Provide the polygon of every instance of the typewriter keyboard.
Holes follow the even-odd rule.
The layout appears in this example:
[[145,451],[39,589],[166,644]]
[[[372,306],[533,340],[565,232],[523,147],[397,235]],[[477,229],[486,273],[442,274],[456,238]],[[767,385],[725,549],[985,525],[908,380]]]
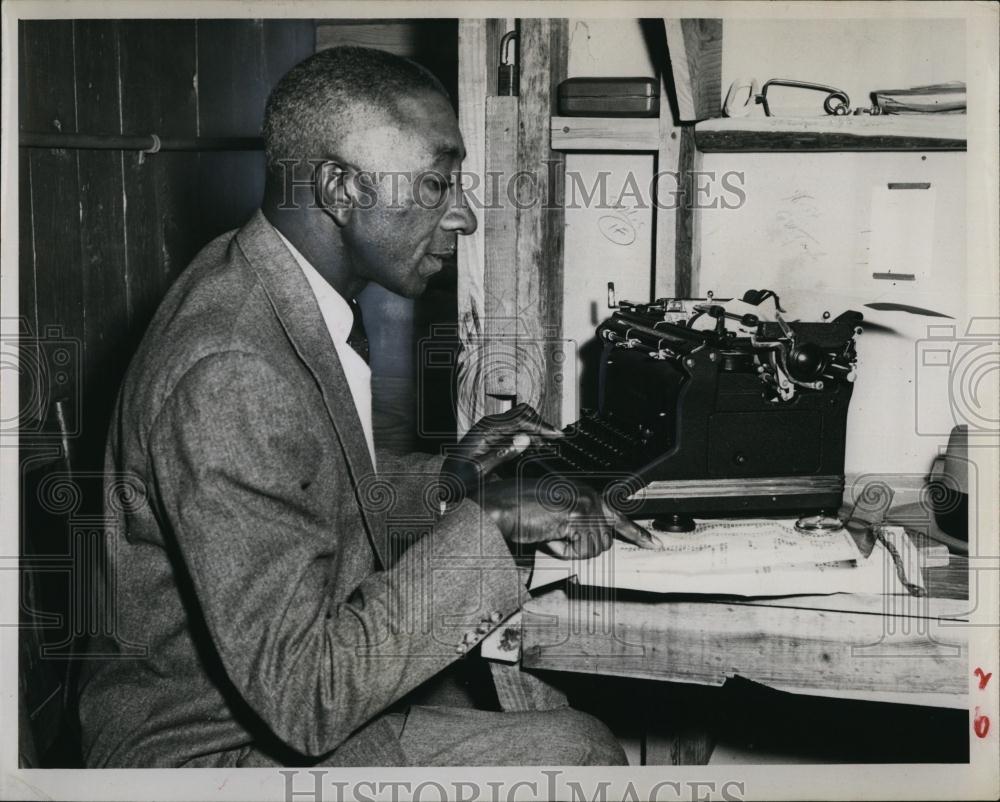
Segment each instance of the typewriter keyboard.
[[565,438],[550,443],[549,452],[538,459],[547,471],[567,474],[590,473],[627,472],[635,468],[637,451],[641,444],[640,438],[630,436],[620,429],[593,413],[586,413],[582,418],[564,429]]

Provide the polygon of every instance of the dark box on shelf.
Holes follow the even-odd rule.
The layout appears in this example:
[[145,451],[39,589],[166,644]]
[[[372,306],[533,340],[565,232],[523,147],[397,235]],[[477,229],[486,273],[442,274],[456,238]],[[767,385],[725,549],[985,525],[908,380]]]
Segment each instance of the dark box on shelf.
[[627,78],[596,77],[592,78],[570,78],[560,84],[558,90],[558,113],[562,116],[607,117],[655,117],[659,115],[659,85],[655,78]]

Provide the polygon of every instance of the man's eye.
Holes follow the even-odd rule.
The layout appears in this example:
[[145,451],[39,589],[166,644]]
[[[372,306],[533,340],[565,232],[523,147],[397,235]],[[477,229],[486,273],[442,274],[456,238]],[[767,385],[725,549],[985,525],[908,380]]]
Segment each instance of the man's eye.
[[424,203],[430,205],[437,205],[441,203],[454,185],[454,182],[447,181],[442,178],[433,176],[428,176],[421,184],[422,189],[421,194]]

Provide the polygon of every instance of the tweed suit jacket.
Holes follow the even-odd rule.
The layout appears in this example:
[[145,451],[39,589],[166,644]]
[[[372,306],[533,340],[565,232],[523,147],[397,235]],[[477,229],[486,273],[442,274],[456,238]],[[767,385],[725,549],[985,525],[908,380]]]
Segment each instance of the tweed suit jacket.
[[259,211],[243,229],[221,236],[204,248],[167,294],[130,366],[116,406],[106,452],[107,586],[113,613],[108,636],[94,639],[81,682],[80,711],[85,759],[89,766],[405,765],[395,732],[380,714],[397,699],[450,664],[499,620],[516,610],[526,595],[509,550],[497,529],[470,500],[436,520],[438,458],[399,461],[379,453],[379,474],[375,475],[348,384],[307,280],[271,225]]

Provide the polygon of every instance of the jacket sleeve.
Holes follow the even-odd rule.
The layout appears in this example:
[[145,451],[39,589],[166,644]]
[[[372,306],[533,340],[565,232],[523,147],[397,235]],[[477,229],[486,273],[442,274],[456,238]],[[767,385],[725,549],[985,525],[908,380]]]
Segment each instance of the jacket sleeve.
[[431,492],[437,488],[444,457],[425,453],[401,454],[376,449],[377,471],[379,478],[392,482],[397,496],[397,507],[401,514],[411,513],[418,514],[428,509]]
[[326,422],[307,415],[291,383],[259,356],[229,352],[204,358],[182,376],[155,419],[149,438],[150,467],[166,537],[175,539],[204,621],[230,680],[246,701],[283,741],[305,755],[323,755],[335,749],[348,735],[402,695],[458,658],[479,624],[514,613],[525,596],[513,559],[500,533],[475,504],[466,500],[403,554],[388,570],[372,573],[349,593],[339,585],[338,539],[315,494],[339,491],[346,504],[356,503],[346,475],[339,488],[317,487],[318,466],[328,458],[314,432]]

